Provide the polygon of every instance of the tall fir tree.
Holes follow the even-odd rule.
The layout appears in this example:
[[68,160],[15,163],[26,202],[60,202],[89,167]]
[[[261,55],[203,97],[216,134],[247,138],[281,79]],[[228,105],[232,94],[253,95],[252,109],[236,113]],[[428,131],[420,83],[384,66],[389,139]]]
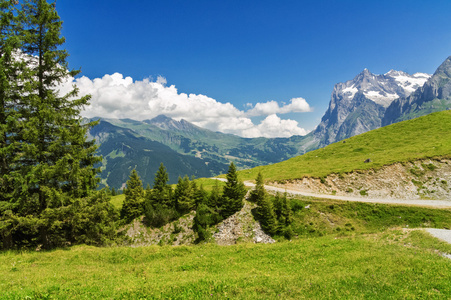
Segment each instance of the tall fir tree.
[[[44,249],[56,246],[71,238],[70,207],[77,198],[89,196],[96,187],[98,182],[96,176],[98,169],[93,166],[102,159],[95,155],[96,149],[95,141],[87,141],[87,130],[96,123],[83,124],[80,115],[81,109],[88,104],[89,96],[77,98],[78,91],[76,88],[64,95],[56,88],[61,82],[78,74],[77,70],[69,71],[66,59],[69,53],[61,47],[65,41],[61,34],[62,23],[56,11],[55,4],[42,0],[23,0],[17,15],[18,25],[14,37],[20,39],[20,49],[15,58],[20,68],[18,79],[14,82],[6,77],[5,81],[15,88],[15,93],[10,94],[16,103],[14,114],[18,115],[6,119],[11,120],[7,135],[12,140],[5,143],[13,148],[8,173],[9,181],[8,186],[13,186],[13,193],[8,200],[13,203],[8,213],[15,222],[14,237],[17,248],[21,239],[24,247],[40,243]],[[2,22],[15,23],[2,14]],[[7,1],[0,2],[3,10]],[[2,46],[1,52],[9,48]],[[2,134],[5,126],[2,122]]]
[[240,210],[244,206],[243,199],[247,192],[243,182],[239,180],[236,168],[233,162],[229,166],[228,172],[226,175],[227,181],[223,189],[223,194],[222,199],[223,203],[221,215],[225,218]]
[[16,33],[20,32],[20,23],[17,17],[16,8],[12,1],[0,1],[0,247],[11,248],[13,244],[11,230],[13,223],[10,217],[15,209],[17,209],[17,202],[13,201],[14,193],[14,182],[12,174],[17,158],[17,149],[19,139],[17,135],[17,127],[21,109],[20,100],[18,93],[20,82],[20,71],[23,66],[15,57],[20,51],[21,41],[19,37]]
[[292,211],[288,204],[287,195],[285,192],[282,196],[277,192],[273,203],[275,215],[277,219],[278,225],[278,234],[282,235],[289,239],[293,236],[293,231],[291,227],[292,221],[293,223]]
[[257,217],[260,221],[263,230],[272,235],[277,232],[277,221],[272,202],[267,193],[264,187],[263,175],[259,172],[256,179],[256,184],[255,189],[251,191],[250,196],[250,200],[254,202],[258,205],[257,210]]
[[162,162],[155,176],[154,181],[154,185],[152,190],[150,199],[154,206],[156,205],[160,205],[166,208],[173,208],[174,206],[173,192],[172,188],[169,184],[168,186],[169,176],[165,167]]
[[188,176],[184,176],[184,178],[179,177],[178,182],[175,188],[174,194],[175,208],[180,214],[184,214],[188,212],[194,208],[194,200],[192,188],[190,181]]
[[125,199],[121,211],[121,218],[128,223],[134,219],[142,215],[143,213],[144,191],[143,187],[142,182],[135,168],[131,172],[129,179],[126,184],[127,186],[125,193]]

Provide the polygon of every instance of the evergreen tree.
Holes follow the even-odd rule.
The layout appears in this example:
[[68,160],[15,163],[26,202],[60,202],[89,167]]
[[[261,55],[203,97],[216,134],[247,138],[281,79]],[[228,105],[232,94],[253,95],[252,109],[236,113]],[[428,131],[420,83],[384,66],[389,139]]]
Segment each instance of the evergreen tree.
[[225,218],[240,210],[243,206],[243,199],[247,192],[243,182],[238,179],[238,175],[234,163],[232,162],[229,167],[227,175],[226,174],[227,181],[223,189],[223,204],[221,209],[223,217]]
[[143,209],[144,192],[141,180],[136,170],[137,169],[133,169],[127,182],[127,188],[125,192],[125,199],[121,211],[121,218],[125,220],[128,223],[138,217],[142,215]]
[[277,219],[278,225],[278,233],[284,236],[289,239],[293,236],[293,232],[291,226],[293,221],[292,212],[289,206],[286,193],[281,196],[277,193],[274,200],[274,211]]
[[162,162],[159,168],[156,174],[155,173],[154,185],[152,190],[150,199],[154,206],[159,205],[166,208],[174,208],[173,193],[172,187],[168,184],[169,176],[166,169]]
[[15,54],[19,52],[21,42],[19,38],[15,33],[19,30],[20,23],[16,16],[16,9],[11,1],[1,1],[0,4],[0,239],[0,247],[11,248],[13,244],[11,233],[11,229],[13,222],[10,218],[18,203],[13,200],[14,189],[12,172],[15,168],[15,163],[17,160],[17,144],[19,140],[17,136],[17,129],[21,108],[18,94],[19,76],[21,65],[15,58]]
[[209,196],[207,204],[209,207],[216,211],[219,211],[221,206],[221,198],[219,182],[217,179],[215,182],[215,184]]
[[187,213],[194,208],[194,199],[192,190],[192,186],[188,177],[189,176],[184,176],[184,178],[179,177],[174,193],[175,207],[177,211],[181,214]]
[[272,235],[277,232],[277,221],[273,206],[271,201],[264,187],[263,175],[259,172],[256,179],[256,185],[254,189],[250,194],[250,200],[254,202],[258,205],[257,210],[257,217],[260,221],[263,230]]
[[207,201],[208,203],[208,193],[204,190],[203,185],[200,185],[200,187],[195,189],[193,194],[194,198],[194,203],[196,208],[197,208],[202,204],[208,206]]
[[264,183],[263,176],[261,172],[259,172],[256,179],[256,183],[255,187],[250,193],[249,200],[252,202],[256,203],[257,205],[261,205],[261,203],[265,196],[266,196],[266,192],[264,188]]
[[[65,39],[60,36],[62,23],[55,9],[55,3],[50,4],[43,0],[23,0],[16,18],[8,1],[0,1],[1,14],[0,69],[1,100],[0,117],[0,167],[2,171],[0,183],[0,190],[7,190],[2,195],[2,203],[8,203],[7,209],[1,204],[0,231],[4,230],[9,231],[7,239],[12,242],[3,243],[3,247],[25,247],[41,244],[45,248],[63,245],[70,240],[74,241],[73,225],[70,221],[76,211],[70,208],[82,197],[88,197],[96,187],[98,181],[95,177],[98,171],[93,165],[101,160],[95,156],[95,141],[87,141],[87,131],[94,123],[83,124],[79,112],[89,102],[89,96],[77,98],[77,88],[63,96],[55,87],[66,78],[75,76],[80,71],[68,71],[66,59],[68,54],[62,47]],[[12,32],[6,40],[3,33]],[[9,165],[5,167],[5,158]],[[16,51],[18,44],[21,51]]]

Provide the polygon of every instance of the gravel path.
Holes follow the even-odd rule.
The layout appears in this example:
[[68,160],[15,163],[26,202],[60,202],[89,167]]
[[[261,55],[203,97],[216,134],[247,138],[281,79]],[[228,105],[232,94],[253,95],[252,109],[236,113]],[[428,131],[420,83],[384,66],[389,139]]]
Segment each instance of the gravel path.
[[451,230],[443,229],[426,228],[425,230],[435,237],[444,241],[451,244]]
[[[384,199],[343,196],[330,195],[307,192],[299,190],[287,189],[266,185],[265,184],[265,189],[269,191],[279,192],[283,193],[286,192],[293,195],[299,195],[330,199],[337,200],[348,201],[365,202],[372,203],[395,204],[407,205],[424,206],[439,208],[451,208],[451,200],[423,200],[401,199]],[[247,181],[243,183],[249,187],[253,187],[256,185],[254,183]]]
[[[282,193],[287,192],[287,194],[296,195],[308,196],[320,198],[324,198],[336,200],[348,201],[363,202],[371,203],[394,204],[407,205],[422,206],[438,208],[451,208],[451,200],[428,200],[396,199],[384,199],[343,196],[332,195],[322,194],[307,192],[299,190],[289,189],[267,185],[265,185],[265,189],[268,191],[278,192]],[[245,186],[253,188],[255,185],[254,183],[249,181],[244,181]],[[223,181],[228,181],[224,178],[211,178]]]

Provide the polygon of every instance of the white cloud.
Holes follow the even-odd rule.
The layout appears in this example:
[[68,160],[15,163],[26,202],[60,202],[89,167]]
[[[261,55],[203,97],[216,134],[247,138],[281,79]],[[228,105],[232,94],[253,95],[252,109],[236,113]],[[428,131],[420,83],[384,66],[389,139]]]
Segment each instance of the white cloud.
[[[184,119],[201,127],[216,131],[234,134],[245,137],[288,137],[294,135],[304,135],[308,132],[299,126],[295,120],[282,120],[276,114],[282,114],[292,112],[306,112],[311,110],[304,98],[292,98],[289,104],[280,106],[274,101],[263,103],[258,103],[252,108],[246,111],[240,110],[230,103],[221,103],[210,97],[202,95],[179,93],[174,85],[166,86],[167,82],[165,78],[160,76],[154,81],[147,79],[140,81],[135,81],[130,77],[125,77],[117,72],[111,75],[105,75],[101,78],[90,79],[86,77],[79,78],[74,81],[67,81],[60,87],[61,93],[69,90],[71,85],[76,84],[80,91],[80,95],[92,94],[90,105],[86,107],[82,113],[83,117],[128,118],[138,120],[150,119],[162,114],[177,120]],[[250,118],[254,116],[264,116],[268,116],[258,124],[254,124]],[[245,107],[253,107],[248,103]]]
[[299,127],[297,121],[291,120],[283,120],[279,118],[276,114],[272,114],[267,117],[258,125],[243,131],[242,135],[245,137],[254,137],[258,136],[269,137],[289,137],[295,135],[304,135],[308,133],[305,129]]
[[283,114],[295,112],[308,112],[312,111],[312,110],[307,102],[304,98],[293,98],[290,100],[290,104],[281,106],[275,101],[273,100],[263,103],[258,103],[251,109],[245,113],[249,116],[258,116],[276,114]]

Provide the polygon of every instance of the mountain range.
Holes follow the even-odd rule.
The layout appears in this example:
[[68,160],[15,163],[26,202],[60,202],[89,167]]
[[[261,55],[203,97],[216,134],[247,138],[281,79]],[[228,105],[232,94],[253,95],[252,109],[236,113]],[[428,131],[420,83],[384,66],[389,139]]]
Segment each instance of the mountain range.
[[392,70],[382,75],[376,75],[365,69],[353,79],[334,86],[329,106],[316,129],[305,136],[293,136],[289,138],[244,138],[233,135],[216,132],[201,128],[184,120],[177,121],[162,115],[150,120],[139,121],[128,119],[100,119],[99,125],[90,130],[90,137],[95,138],[99,145],[98,153],[103,156],[101,179],[101,186],[120,188],[124,186],[131,170],[136,168],[144,183],[152,185],[154,176],[161,162],[165,165],[168,171],[170,183],[175,183],[179,176],[209,177],[226,172],[230,161],[234,162],[240,170],[261,165],[273,164],[344,139],[393,123],[451,108],[451,55],[439,67],[433,75],[418,73],[411,75],[401,71]]

